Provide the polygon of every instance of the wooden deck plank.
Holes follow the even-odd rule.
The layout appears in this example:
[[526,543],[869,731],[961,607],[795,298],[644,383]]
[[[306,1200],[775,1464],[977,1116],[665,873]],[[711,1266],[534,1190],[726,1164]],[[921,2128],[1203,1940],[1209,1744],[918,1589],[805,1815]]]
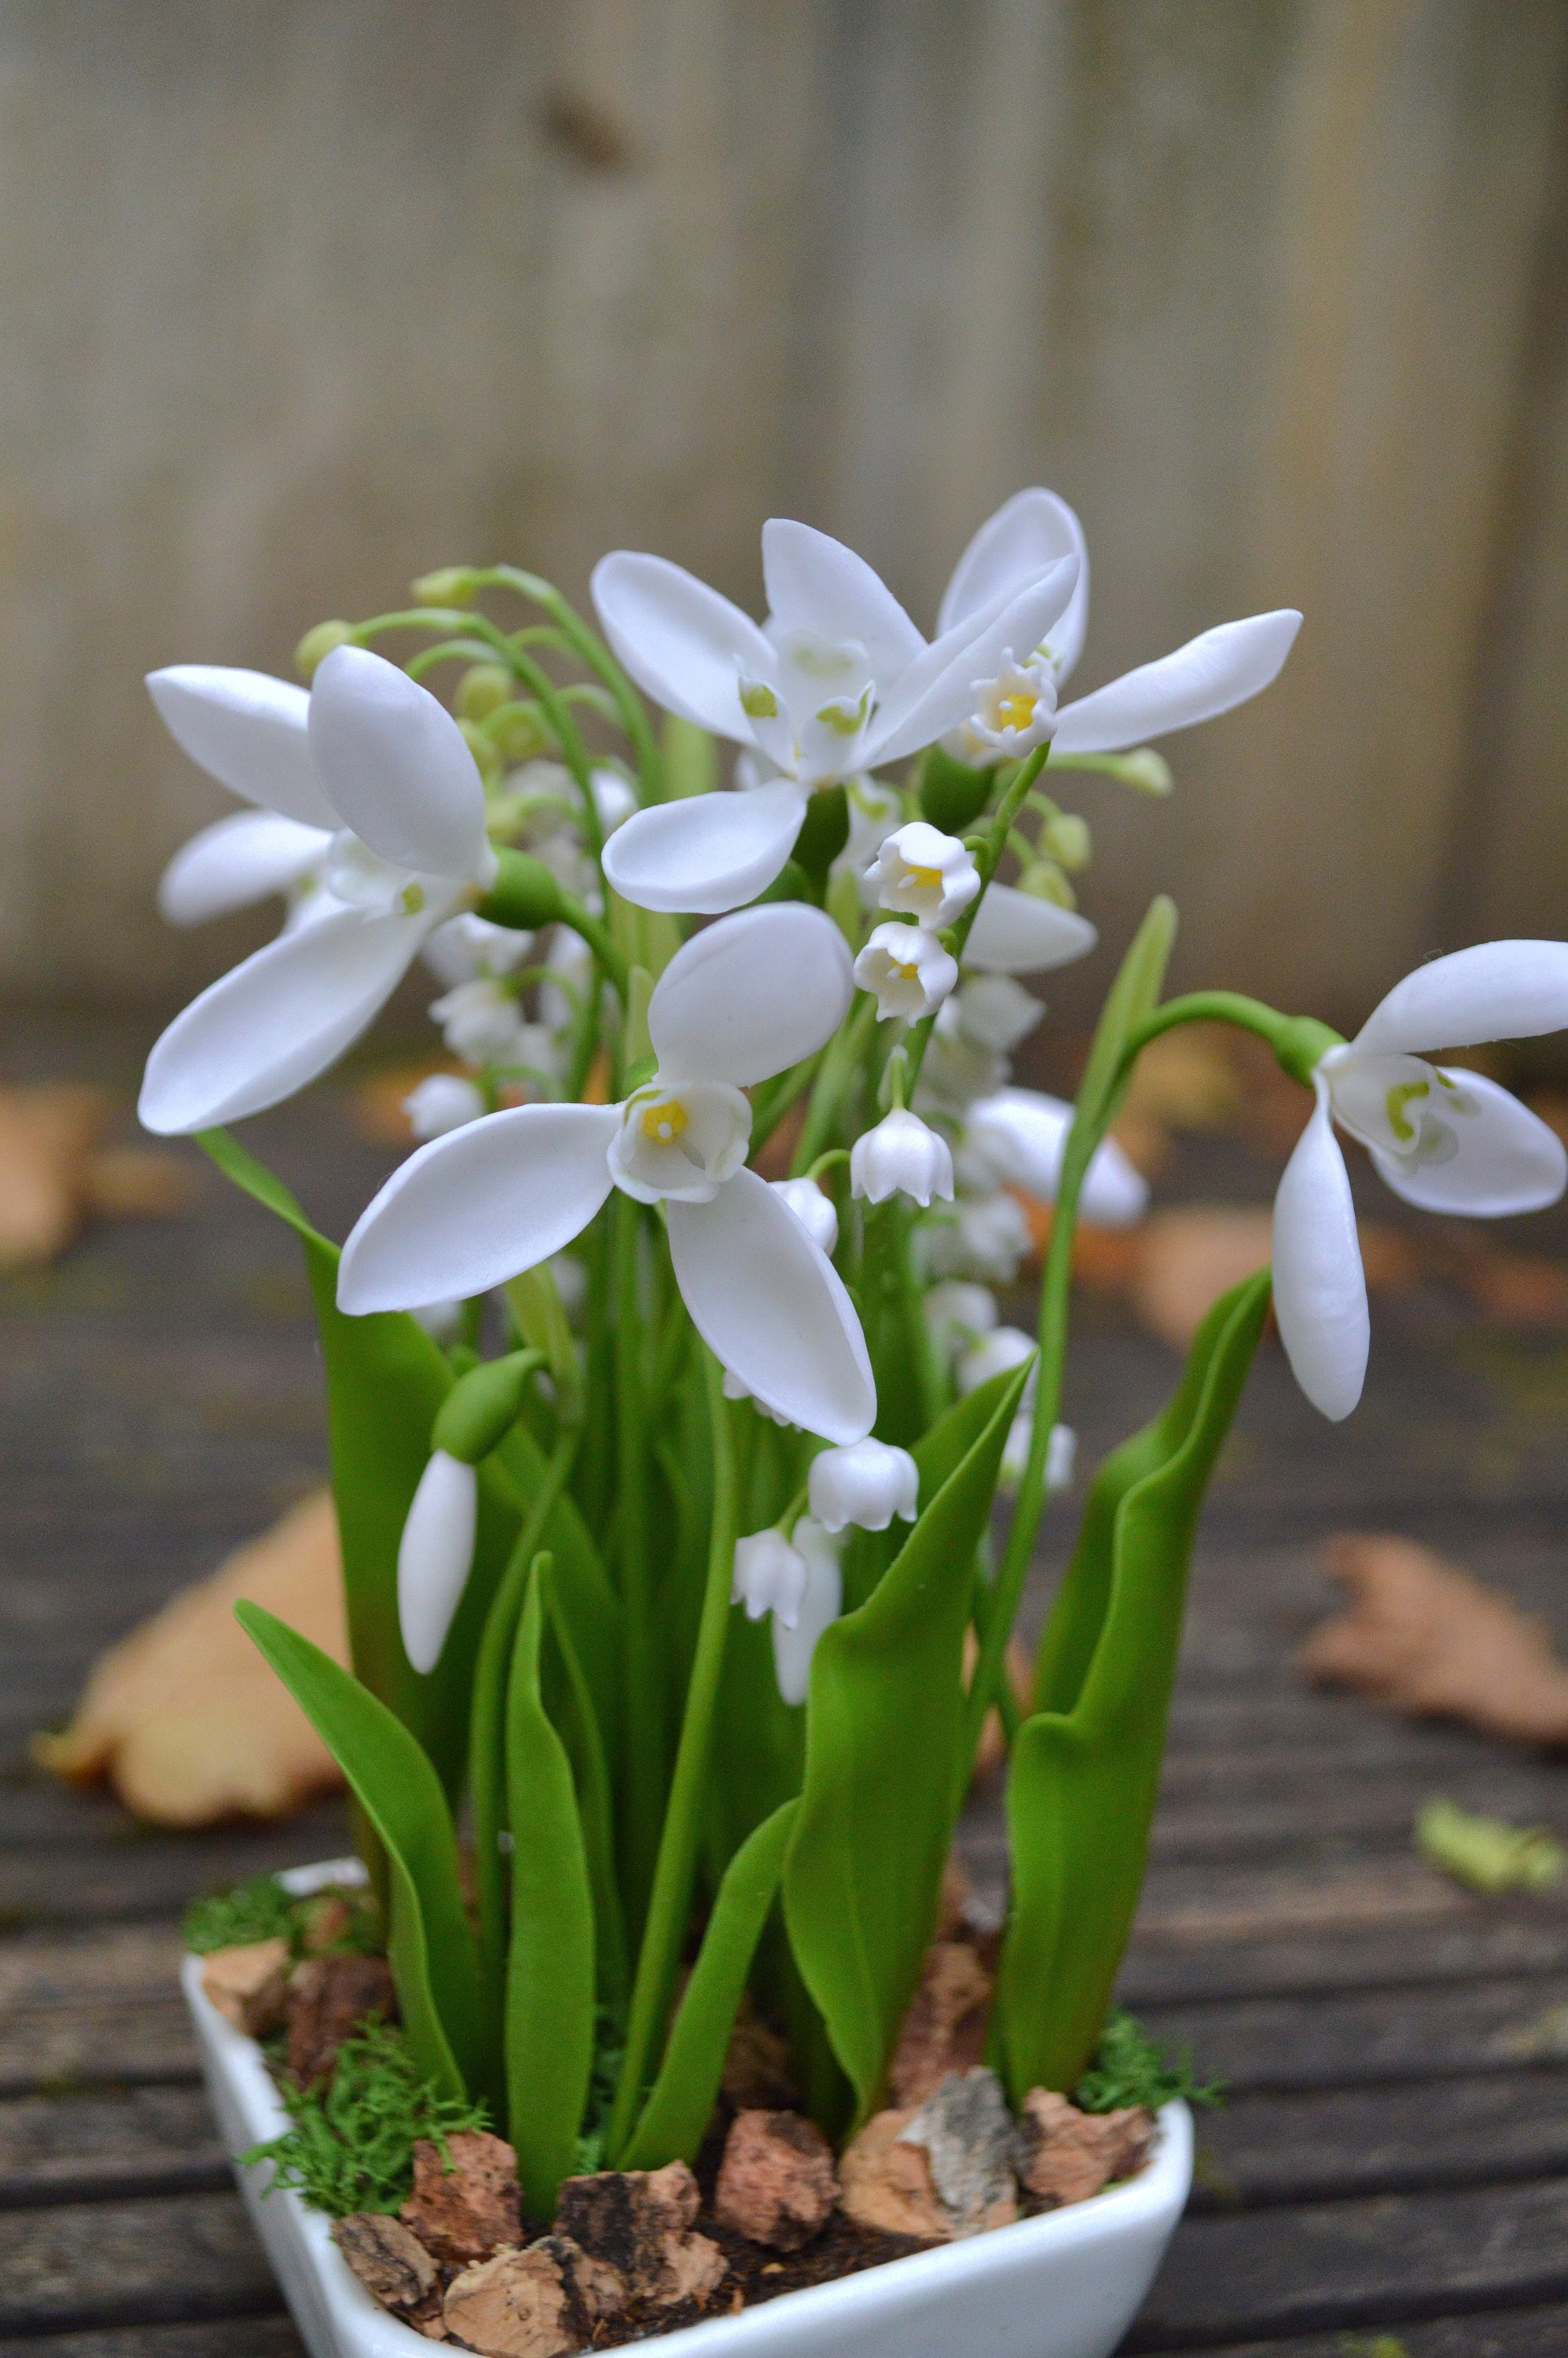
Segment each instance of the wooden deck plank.
[[1242,2097],[1197,2115],[1198,2158],[1193,2202],[1195,2214],[1364,2195],[1495,2186],[1539,2178],[1568,2176],[1568,2073],[1556,2070],[1456,2078],[1435,2089],[1430,2082],[1395,2088]]
[[219,2143],[204,2090],[199,2085],[117,2088],[113,2093],[27,2098],[0,2102],[0,2210],[142,2195],[225,2190],[232,2183],[228,2161]]
[[[276,2314],[266,2317],[223,2319],[210,2323],[99,2330],[49,2336],[45,2342],[28,2334],[25,2345],[40,2351],[40,2358],[304,2358],[304,2346],[287,2316]],[[22,2347],[9,2336],[0,2336],[0,2347]]]
[[56,2206],[0,2213],[0,2335],[50,2334],[98,2326],[170,2323],[269,2313],[280,2305],[271,2272],[235,2191]]

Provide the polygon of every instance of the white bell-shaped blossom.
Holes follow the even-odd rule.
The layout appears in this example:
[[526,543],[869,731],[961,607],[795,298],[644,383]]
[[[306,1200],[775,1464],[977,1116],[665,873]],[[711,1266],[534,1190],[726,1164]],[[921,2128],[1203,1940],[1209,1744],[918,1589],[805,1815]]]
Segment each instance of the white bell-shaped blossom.
[[415,1138],[423,1142],[449,1133],[483,1117],[487,1108],[482,1093],[471,1080],[456,1074],[438,1073],[427,1076],[401,1101]]
[[1431,961],[1394,986],[1350,1043],[1328,1049],[1313,1073],[1316,1104],[1277,1190],[1273,1219],[1273,1299],[1281,1340],[1302,1390],[1325,1415],[1337,1422],[1356,1406],[1363,1388],[1369,1347],[1369,1314],[1349,1178],[1333,1128],[1336,1122],[1363,1143],[1383,1181],[1406,1202],[1439,1213],[1497,1217],[1540,1208],[1557,1200],[1568,1181],[1568,1156],[1556,1134],[1498,1084],[1468,1070],[1446,1070],[1423,1060],[1431,1051],[1539,1034],[1568,1025],[1568,943],[1515,940],[1481,945]]
[[[1065,1142],[1074,1117],[1074,1107],[1044,1093],[1010,1086],[968,1107],[964,1116],[964,1153],[978,1158],[995,1182],[1019,1186],[1043,1201],[1054,1202]],[[1114,1228],[1132,1225],[1142,1217],[1148,1203],[1148,1184],[1113,1139],[1106,1139],[1097,1147],[1086,1172],[1078,1206],[1081,1216],[1093,1224]]]
[[427,1674],[436,1667],[470,1574],[477,1525],[478,1484],[475,1467],[437,1449],[428,1460],[410,1507],[400,1541],[397,1563],[397,1595],[399,1621],[405,1652],[415,1670]]
[[373,1021],[433,930],[487,890],[495,874],[479,770],[457,724],[436,699],[398,667],[362,649],[343,644],[322,660],[309,691],[250,672],[187,665],[152,675],[148,686],[161,715],[182,749],[232,791],[305,827],[330,832],[327,863],[332,893],[356,897],[265,946],[202,992],[165,1032],[149,1056],[139,1109],[144,1125],[159,1133],[183,1133],[243,1118],[287,1098],[330,1065]]
[[783,1701],[794,1706],[806,1702],[812,1659],[820,1636],[839,1616],[842,1606],[842,1579],[838,1541],[809,1515],[795,1521],[791,1540],[806,1570],[805,1586],[793,1625],[786,1625],[776,1611],[772,1623],[776,1680]]
[[805,1558],[776,1528],[739,1539],[735,1551],[731,1602],[743,1605],[748,1618],[755,1622],[771,1610],[786,1629],[795,1628],[808,1580]]
[[[1034,1337],[1011,1325],[997,1325],[982,1336],[959,1362],[955,1378],[960,1394],[966,1395],[994,1376],[1015,1369],[1035,1357],[1037,1347]],[[1032,1408],[1037,1382],[1037,1368],[1028,1379],[1020,1407]]]
[[183,927],[198,925],[279,893],[290,902],[319,882],[332,842],[332,832],[270,810],[256,809],[230,814],[202,829],[181,847],[165,869],[157,889],[157,906],[166,922]]
[[952,1027],[961,1037],[995,1055],[1008,1055],[1038,1026],[1045,1011],[1042,1003],[1014,979],[1004,974],[978,974],[964,981],[950,1001]]
[[976,704],[963,730],[966,752],[977,748],[983,762],[1020,759],[1051,739],[1055,730],[1056,682],[1047,659],[1040,657],[1018,665],[1011,648],[1004,650],[1000,669],[995,676],[975,683]]
[[877,999],[879,1020],[918,1019],[934,1012],[957,985],[959,971],[957,962],[934,935],[921,925],[892,923],[876,926],[859,953],[853,968],[855,982]]
[[456,986],[432,1003],[429,1014],[440,1028],[445,1044],[453,1055],[474,1065],[504,1065],[523,1061],[528,1028],[517,997],[501,979],[484,976]]
[[850,1525],[869,1531],[884,1531],[895,1517],[913,1523],[918,1513],[919,1474],[910,1452],[869,1436],[849,1446],[826,1449],[812,1460],[808,1475],[808,1503],[811,1516],[830,1534],[837,1534]]
[[922,1306],[934,1349],[945,1363],[968,1351],[997,1325],[999,1312],[995,1298],[985,1286],[959,1280],[946,1280],[928,1289]]
[[437,927],[422,946],[422,961],[449,990],[477,979],[506,976],[530,957],[535,938],[532,933],[496,925],[469,911]]
[[[1032,1406],[1019,1410],[1005,1442],[998,1476],[1004,1488],[1017,1488],[1025,1472],[1033,1438],[1034,1413]],[[1044,1476],[1046,1496],[1056,1495],[1071,1487],[1076,1465],[1077,1443],[1076,1432],[1063,1423],[1053,1425],[1048,1438]]]
[[946,1141],[914,1113],[896,1108],[854,1142],[849,1158],[852,1195],[879,1205],[896,1194],[905,1195],[924,1208],[935,1197],[951,1200],[954,1187],[952,1158]]
[[[1114,752],[1141,746],[1147,740],[1212,719],[1255,696],[1271,684],[1284,665],[1301,623],[1300,612],[1286,608],[1211,628],[1160,660],[1136,669],[1056,711],[1053,748],[1057,753]],[[979,613],[988,613],[1054,562],[1076,559],[1073,593],[1051,626],[1032,638],[1021,633],[1011,644],[1038,653],[1048,662],[1059,689],[1077,664],[1087,620],[1090,572],[1082,527],[1072,509],[1054,493],[1038,487],[1017,493],[979,527],[954,570],[939,611],[939,631],[956,629]],[[982,764],[997,753],[970,731],[962,757]]]
[[868,883],[874,885],[879,906],[914,916],[921,925],[936,931],[952,924],[979,894],[981,881],[973,857],[962,841],[919,819],[901,827],[885,838],[867,875]]
[[773,774],[752,792],[677,798],[634,814],[606,846],[605,874],[624,898],[647,908],[720,914],[752,899],[778,876],[793,850],[812,791],[914,753],[957,726],[973,708],[975,679],[996,673],[1008,646],[1033,647],[1059,621],[1077,578],[1076,558],[1058,554],[1032,579],[1011,579],[1004,596],[971,604],[953,628],[929,644],[871,568],[841,544],[801,524],[774,518],[763,527],[762,553],[769,616],[762,626],[696,578],[658,557],[622,551],[605,557],[594,570],[592,591],[605,635],[626,671],[663,708],[753,752]]
[[838,1234],[838,1216],[834,1204],[815,1181],[806,1176],[771,1183],[774,1192],[802,1223],[820,1250],[830,1258],[837,1248]]
[[926,1267],[935,1278],[963,1278],[995,1285],[1011,1285],[1033,1241],[1027,1217],[1013,1195],[999,1192],[986,1195],[959,1197],[952,1210],[922,1224],[917,1236]]
[[742,913],[697,934],[671,958],[650,997],[646,1021],[657,1067],[653,1079],[620,1106],[557,1103],[509,1109],[422,1147],[397,1170],[355,1226],[341,1254],[338,1300],[352,1314],[483,1293],[562,1249],[591,1221],[615,1185],[640,1201],[663,1204],[675,1275],[694,1324],[714,1354],[768,1410],[834,1442],[852,1442],[871,1428],[876,1394],[860,1325],[838,1276],[795,1213],[745,1162],[751,1113],[743,1090],[815,1053],[835,1031],[851,997],[848,951],[832,920],[806,904],[782,903]]

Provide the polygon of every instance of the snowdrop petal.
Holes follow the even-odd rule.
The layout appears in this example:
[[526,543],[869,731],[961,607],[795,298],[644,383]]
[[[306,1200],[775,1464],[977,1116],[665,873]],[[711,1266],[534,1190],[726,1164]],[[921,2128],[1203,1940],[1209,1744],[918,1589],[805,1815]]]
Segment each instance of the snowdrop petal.
[[840,1279],[794,1214],[755,1173],[742,1169],[706,1205],[668,1204],[668,1238],[676,1278],[692,1320],[709,1348],[763,1405],[804,1428],[838,1444],[860,1440],[870,1429],[876,1412],[875,1383],[859,1320]]
[[482,1293],[559,1251],[589,1224],[611,1190],[607,1153],[621,1117],[614,1108],[551,1103],[507,1109],[434,1140],[405,1161],[361,1217],[343,1248],[339,1275],[338,1303],[351,1314],[405,1308]]
[[764,524],[762,538],[763,571],[771,621],[780,632],[806,631],[862,644],[878,685],[888,685],[924,652],[926,642],[872,568],[840,542],[799,522],[774,518]]
[[875,713],[860,758],[860,766],[871,768],[914,752],[957,727],[974,708],[976,684],[995,676],[1007,653],[1031,650],[1043,642],[1068,607],[1077,576],[1076,558],[1064,557],[1016,596],[985,609],[935,642],[905,670]]
[[318,780],[308,740],[308,690],[254,671],[205,665],[177,665],[151,673],[146,683],[160,717],[181,750],[219,782],[247,800],[309,826],[332,830],[341,824]]
[[308,741],[317,773],[345,824],[380,858],[424,873],[488,882],[494,867],[486,838],[484,793],[477,765],[457,723],[434,697],[397,665],[362,648],[343,644],[328,654],[315,671],[309,703]]
[[1098,933],[1090,922],[1076,913],[1011,886],[991,884],[981,902],[963,952],[963,965],[980,973],[1021,974],[1044,971],[1084,957],[1096,946]]
[[[1075,1113],[1072,1106],[1041,1092],[1009,1086],[972,1106],[965,1116],[966,1133],[973,1138],[1000,1179],[1019,1186],[1045,1202],[1054,1201],[1065,1141]],[[1108,1138],[1095,1151],[1086,1174],[1078,1205],[1082,1217],[1098,1226],[1129,1226],[1141,1218],[1148,1203],[1148,1184],[1115,1141]]]
[[287,891],[325,857],[332,837],[324,829],[307,826],[274,811],[259,809],[231,814],[196,834],[172,857],[158,884],[157,905],[166,922],[181,926],[193,925]]
[[648,1005],[648,1031],[662,1078],[713,1079],[742,1087],[771,1076],[815,1053],[838,1028],[852,996],[850,958],[843,936],[827,914],[803,903],[776,903],[740,913],[702,930],[678,950],[658,980]]
[[1149,739],[1212,719],[1258,694],[1276,678],[1290,652],[1303,618],[1296,610],[1279,610],[1224,624],[1204,633],[1164,657],[1133,671],[1059,710],[1053,747],[1057,753],[1115,751],[1138,746]]
[[1457,1069],[1450,1076],[1475,1110],[1454,1113],[1438,1102],[1439,1117],[1458,1148],[1450,1161],[1411,1163],[1374,1147],[1371,1156],[1383,1180],[1400,1197],[1427,1211],[1478,1217],[1501,1217],[1541,1208],[1559,1200],[1568,1181],[1568,1154],[1557,1135],[1507,1090],[1487,1077]]
[[1069,603],[1049,635],[1058,679],[1065,679],[1078,659],[1087,626],[1089,590],[1089,563],[1080,520],[1064,500],[1044,488],[1032,488],[1013,495],[979,527],[955,568],[938,611],[939,634],[969,619],[1000,594],[1014,595],[1064,556],[1076,556],[1080,570]]
[[741,677],[771,682],[777,667],[772,646],[759,627],[740,609],[683,568],[654,555],[617,550],[600,560],[590,579],[593,600],[610,644],[626,672],[663,708],[728,739],[751,742],[753,731],[739,700]]
[[373,1021],[411,963],[429,925],[426,916],[367,916],[345,910],[282,936],[209,986],[164,1032],[148,1058],[138,1109],[143,1126],[159,1134],[183,1134],[245,1118],[289,1097],[330,1066]]
[[1430,961],[1402,979],[1376,1007],[1352,1044],[1357,1051],[1417,1053],[1535,1035],[1568,1025],[1568,943],[1541,940],[1507,940],[1482,944]]
[[397,1563],[397,1597],[400,1630],[405,1651],[414,1670],[425,1675],[435,1670],[470,1573],[477,1526],[478,1482],[475,1467],[438,1450],[427,1462],[408,1512],[400,1541]]
[[603,870],[613,889],[629,902],[649,910],[714,914],[734,910],[752,899],[777,877],[791,855],[806,809],[806,792],[792,781],[779,780],[742,793],[719,792],[674,800],[635,812],[604,845]]
[[1340,1421],[1356,1407],[1363,1389],[1369,1347],[1369,1313],[1350,1184],[1342,1152],[1334,1135],[1324,1087],[1320,1082],[1316,1108],[1291,1157],[1276,1195],[1273,1219],[1273,1300],[1281,1337],[1296,1379],[1311,1402],[1331,1420]]

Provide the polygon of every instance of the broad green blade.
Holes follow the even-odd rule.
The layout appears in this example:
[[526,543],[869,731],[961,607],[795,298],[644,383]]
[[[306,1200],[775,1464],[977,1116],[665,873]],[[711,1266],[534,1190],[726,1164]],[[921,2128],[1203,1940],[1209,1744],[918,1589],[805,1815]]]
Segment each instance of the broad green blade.
[[429,1758],[411,1733],[385,1705],[313,1643],[254,1603],[240,1601],[235,1617],[290,1691],[340,1766],[386,1851],[391,1877],[389,1954],[404,2025],[421,2073],[434,2081],[443,2094],[461,2099],[474,2090],[480,2031],[478,1963],[460,1894],[451,1813]]

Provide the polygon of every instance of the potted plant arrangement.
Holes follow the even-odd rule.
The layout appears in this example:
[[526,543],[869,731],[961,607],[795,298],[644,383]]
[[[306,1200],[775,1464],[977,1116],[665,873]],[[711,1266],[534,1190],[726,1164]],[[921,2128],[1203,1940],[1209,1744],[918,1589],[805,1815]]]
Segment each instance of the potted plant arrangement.
[[[1368,1357],[1368,1304],[1337,1122],[1412,1203],[1490,1215],[1552,1201],[1565,1184],[1559,1141],[1496,1084],[1427,1054],[1568,1021],[1568,946],[1490,944],[1424,966],[1383,1000],[1356,1040],[1227,991],[1162,998],[1175,912],[1154,903],[1107,994],[1075,1107],[1011,1086],[1006,1059],[1042,1011],[1020,980],[1095,946],[1073,892],[1089,834],[1044,784],[1086,768],[1161,793],[1170,773],[1146,743],[1266,687],[1290,652],[1294,612],[1230,622],[1078,701],[1059,700],[1087,619],[1087,558],[1073,512],[1039,489],[1010,500],[965,551],[928,642],[860,558],[796,523],[765,527],[763,624],[658,557],[613,553],[592,581],[600,634],[542,579],[503,565],[427,576],[408,610],[308,633],[298,687],[252,673],[177,666],[149,683],[178,744],[251,806],[197,837],[165,876],[163,906],[179,923],[281,890],[285,930],[181,1013],[150,1056],[141,1113],[153,1130],[187,1133],[301,1238],[320,1324],[352,1660],[350,1671],[254,1606],[240,1617],[342,1766],[361,1856],[203,1904],[186,1979],[223,2134],[316,2358],[413,2349],[415,2336],[538,2358],[654,2335],[708,2353],[951,2352],[1105,2358],[1136,2311],[1184,2200],[1191,2158],[1184,2083],[1110,2003],[1143,1872],[1196,1517],[1271,1303],[1265,1271],[1213,1306],[1167,1408],[1097,1469],[1025,1694],[1007,1676],[1008,1650],[1048,1493],[1070,1478],[1072,1438],[1059,1422],[1076,1219],[1136,1217],[1143,1185],[1108,1135],[1141,1048],[1174,1024],[1218,1018],[1259,1033],[1317,1101],[1277,1199],[1272,1304],[1292,1368],[1328,1417],[1355,1405]],[[420,957],[445,985],[433,1011],[455,1061],[407,1100],[422,1140],[337,1249],[225,1127],[300,1089],[351,1046]],[[1000,1719],[1011,1858],[1004,1920],[978,1919],[950,1855],[983,1734]],[[1035,1336],[999,1322],[1030,1238],[1018,1191],[1052,1206]]]

